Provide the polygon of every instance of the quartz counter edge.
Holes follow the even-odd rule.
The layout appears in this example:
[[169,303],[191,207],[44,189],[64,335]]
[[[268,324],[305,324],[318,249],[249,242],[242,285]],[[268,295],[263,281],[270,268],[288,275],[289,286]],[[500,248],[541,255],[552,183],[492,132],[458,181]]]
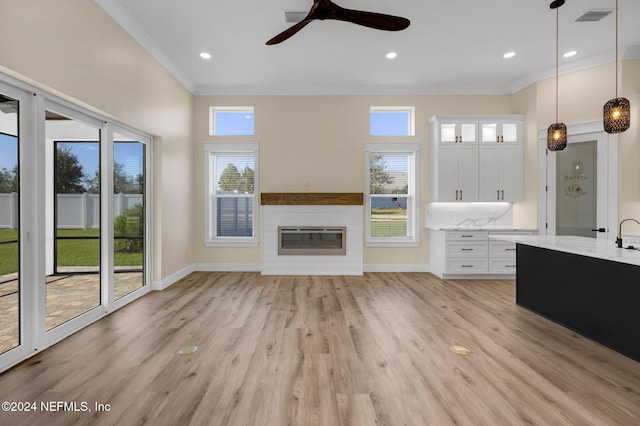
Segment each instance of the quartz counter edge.
[[434,230],[447,231],[481,231],[504,232],[537,232],[537,228],[524,228],[520,227],[500,226],[435,226],[426,226],[426,228]]
[[526,235],[489,235],[489,240],[498,240],[511,242],[578,255],[606,260],[640,266],[640,251],[621,248],[617,248],[614,241],[574,236]]

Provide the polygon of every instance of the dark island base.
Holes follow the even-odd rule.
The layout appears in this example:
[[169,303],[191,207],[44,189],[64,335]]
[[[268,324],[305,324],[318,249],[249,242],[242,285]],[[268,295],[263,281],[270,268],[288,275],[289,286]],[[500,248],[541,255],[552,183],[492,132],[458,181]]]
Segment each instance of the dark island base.
[[516,299],[517,304],[558,323],[640,362],[640,266],[599,259],[521,244],[517,244],[517,266]]

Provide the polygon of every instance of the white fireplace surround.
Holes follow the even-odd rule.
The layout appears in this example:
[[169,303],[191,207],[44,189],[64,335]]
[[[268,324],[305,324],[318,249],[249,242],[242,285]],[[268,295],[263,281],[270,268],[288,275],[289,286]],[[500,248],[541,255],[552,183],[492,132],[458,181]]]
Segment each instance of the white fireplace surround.
[[[263,226],[262,251],[262,274],[267,275],[363,275],[363,207],[350,205],[262,205]],[[278,226],[289,226],[293,227],[306,226],[346,227],[346,255],[278,255]]]

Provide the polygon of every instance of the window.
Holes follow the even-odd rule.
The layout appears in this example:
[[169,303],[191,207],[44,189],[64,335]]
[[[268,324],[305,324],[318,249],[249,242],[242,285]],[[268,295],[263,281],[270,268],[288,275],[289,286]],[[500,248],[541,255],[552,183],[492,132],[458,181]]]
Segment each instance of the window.
[[206,197],[205,208],[206,231],[205,245],[210,246],[220,245],[225,246],[257,246],[258,242],[256,224],[258,182],[258,143],[232,144],[220,144],[205,144]]
[[251,105],[246,107],[210,107],[210,135],[221,136],[249,136],[254,135],[254,109]]
[[370,107],[370,135],[375,136],[412,136],[415,134],[414,127],[414,107]]
[[366,149],[367,179],[366,204],[366,226],[367,230],[366,244],[370,246],[381,245],[404,246],[416,246],[420,240],[417,225],[416,200],[418,178],[417,173],[417,158],[419,151],[419,144],[368,144]]

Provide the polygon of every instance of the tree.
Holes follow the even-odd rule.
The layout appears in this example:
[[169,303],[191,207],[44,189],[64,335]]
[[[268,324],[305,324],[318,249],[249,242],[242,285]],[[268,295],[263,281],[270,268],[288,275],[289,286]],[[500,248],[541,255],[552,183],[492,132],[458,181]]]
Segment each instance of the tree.
[[87,190],[83,184],[84,178],[83,166],[80,163],[76,155],[71,152],[71,148],[59,144],[56,151],[56,193],[61,194],[78,194],[83,193]]
[[381,194],[385,193],[385,185],[393,183],[393,180],[389,173],[386,170],[386,163],[382,155],[372,156],[370,160],[370,194]]
[[17,164],[11,171],[5,168],[0,170],[0,193],[7,193],[18,192]]
[[[124,193],[127,194],[141,194],[143,191],[143,184],[144,180],[142,174],[133,177],[126,174],[124,167],[121,163],[114,163],[113,175],[114,183],[114,194]],[[100,184],[100,170],[98,169],[92,178],[85,178],[85,183],[88,193],[95,194],[99,193]]]
[[234,164],[229,163],[226,167],[221,174],[219,182],[219,186],[222,191],[234,191],[239,190],[238,185],[241,175],[237,168]]
[[242,173],[238,189],[239,192],[253,194],[254,192],[254,170],[247,166],[246,166]]

